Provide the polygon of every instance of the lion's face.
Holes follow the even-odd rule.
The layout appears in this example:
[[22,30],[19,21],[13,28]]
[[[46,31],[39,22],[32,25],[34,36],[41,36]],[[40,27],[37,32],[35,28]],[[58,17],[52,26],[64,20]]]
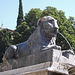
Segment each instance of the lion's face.
[[56,35],[59,27],[58,28],[57,20],[50,16],[47,16],[40,19],[40,20],[42,23],[42,28],[44,32],[47,37],[52,37]]

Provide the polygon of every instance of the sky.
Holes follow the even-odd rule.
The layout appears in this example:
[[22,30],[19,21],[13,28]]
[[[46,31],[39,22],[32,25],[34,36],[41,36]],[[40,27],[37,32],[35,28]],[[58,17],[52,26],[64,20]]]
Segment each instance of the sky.
[[[39,9],[44,10],[47,6],[51,6],[57,8],[57,10],[61,10],[66,13],[65,14],[65,15],[68,19],[70,15],[71,16],[75,18],[75,0],[22,0],[23,10],[23,12],[24,16],[26,12],[27,13],[33,8],[41,8]],[[17,21],[18,12],[19,4],[19,0],[0,0],[0,28],[3,23],[3,28],[6,28],[14,30],[16,29]]]

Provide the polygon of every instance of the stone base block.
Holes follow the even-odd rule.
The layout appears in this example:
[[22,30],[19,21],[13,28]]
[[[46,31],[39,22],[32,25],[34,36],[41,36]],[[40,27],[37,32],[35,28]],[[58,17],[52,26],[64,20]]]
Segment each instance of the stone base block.
[[[68,69],[73,66],[75,66],[75,58],[74,54],[70,51],[69,50],[67,51],[63,51],[52,49],[54,50],[46,50],[36,53],[30,55],[17,59],[12,59],[5,62],[0,65],[0,72],[1,70],[0,75],[23,75],[21,74],[28,75],[42,75],[42,73],[47,72],[47,75],[67,75],[68,73]],[[5,72],[2,72],[3,71]]]
[[1,72],[0,71],[0,75],[69,75],[65,72],[64,71],[66,70],[61,71],[63,70],[59,71],[53,69],[53,71],[51,67],[48,66],[50,66],[50,62],[46,62],[44,63],[38,64],[36,65],[25,67],[20,68],[7,71]]

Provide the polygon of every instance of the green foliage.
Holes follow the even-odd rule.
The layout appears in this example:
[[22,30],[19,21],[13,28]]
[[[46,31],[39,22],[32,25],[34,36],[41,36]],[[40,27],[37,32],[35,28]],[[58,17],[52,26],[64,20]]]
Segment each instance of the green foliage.
[[68,22],[69,21],[70,21],[72,25],[74,22],[74,17],[69,16]]
[[27,40],[30,35],[31,31],[30,27],[28,26],[26,22],[23,22],[21,25],[17,26],[17,27],[13,34],[14,40],[13,39],[13,44],[15,44],[23,42]]
[[[75,43],[74,45],[75,41],[74,42],[75,38],[75,34],[74,36],[75,33],[73,29],[72,25],[70,21],[67,21],[60,26],[60,31],[67,39],[71,45],[74,51],[75,49]],[[58,34],[58,45],[61,45],[62,49],[70,49],[70,48],[66,41],[64,40],[66,39],[61,38],[63,37]]]
[[1,62],[1,58],[2,58],[4,53],[7,48],[11,43],[10,44],[11,40],[9,36],[10,35],[7,30],[8,29],[4,29],[0,31],[0,60]]
[[19,0],[19,9],[17,21],[17,26],[19,26],[23,21],[23,11],[22,4],[22,0]]
[[59,25],[60,25],[67,20],[66,16],[63,14],[66,14],[62,11],[60,10],[59,12],[55,7],[51,7],[50,6],[46,7],[45,11],[44,9],[42,13],[42,17],[45,16],[51,16],[55,18],[56,20],[57,18],[58,24]]
[[26,13],[25,20],[30,28],[31,28],[31,33],[33,33],[33,32],[37,26],[37,20],[41,17],[42,11],[38,8],[39,9],[36,8],[34,9],[32,9],[28,12],[30,13]]
[[42,18],[44,16],[58,16],[58,13],[56,8],[48,6],[48,8],[47,6],[45,10],[43,10],[42,14]]

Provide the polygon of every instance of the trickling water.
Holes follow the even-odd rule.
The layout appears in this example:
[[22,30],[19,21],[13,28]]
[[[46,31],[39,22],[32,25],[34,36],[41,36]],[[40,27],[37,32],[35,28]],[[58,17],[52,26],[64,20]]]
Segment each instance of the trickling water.
[[59,32],[58,32],[66,41],[68,44],[71,50],[73,50],[70,44],[67,39],[66,39],[64,35],[63,35]]

